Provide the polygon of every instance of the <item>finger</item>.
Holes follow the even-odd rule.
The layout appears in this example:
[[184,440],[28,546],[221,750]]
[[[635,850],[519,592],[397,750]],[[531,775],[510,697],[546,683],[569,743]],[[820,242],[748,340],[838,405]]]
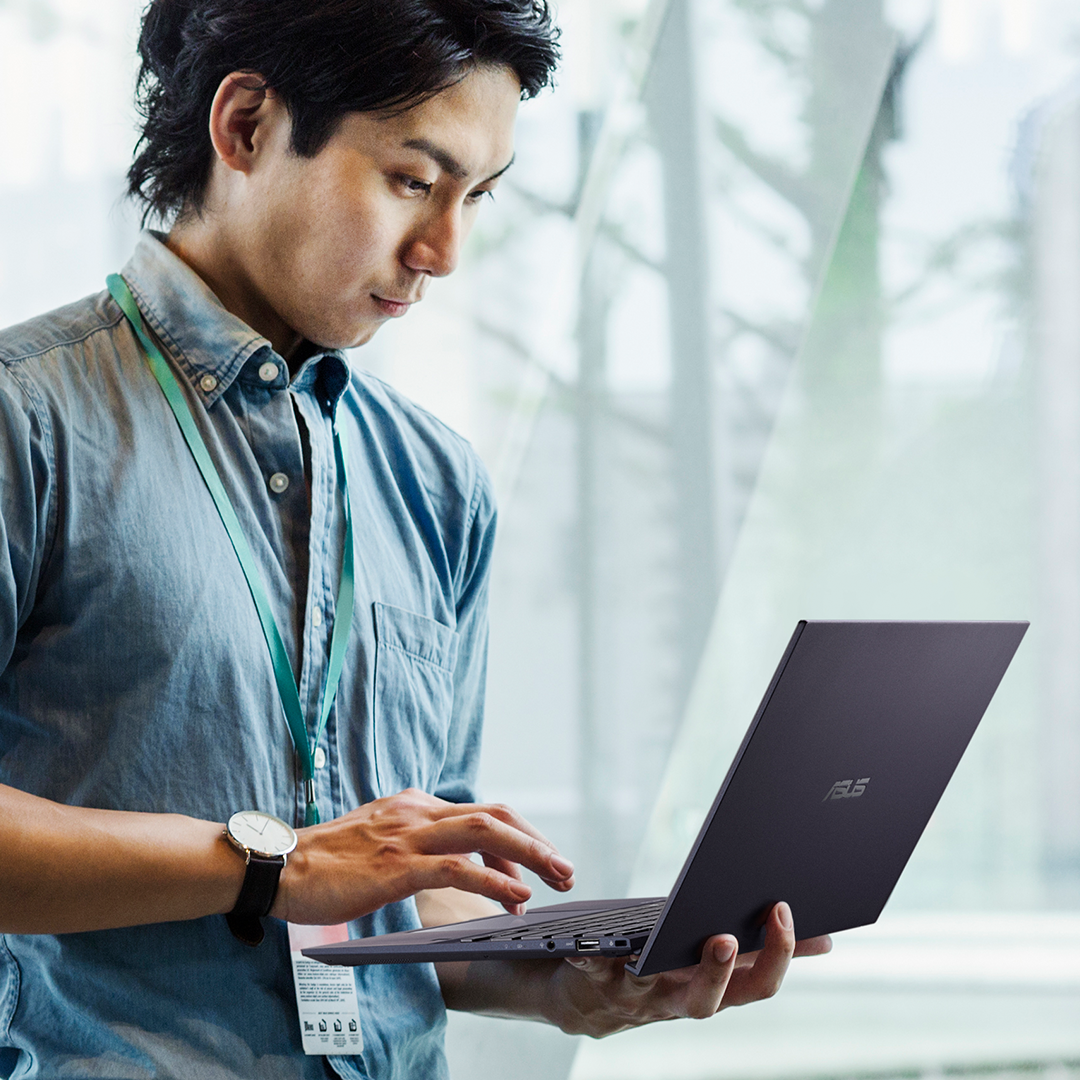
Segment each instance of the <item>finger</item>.
[[477,853],[492,855],[524,866],[558,888],[566,888],[573,875],[573,867],[549,845],[512,827],[484,810],[475,810],[467,814],[452,815],[436,821],[426,828],[418,845],[421,851],[428,854]]
[[[481,856],[485,864],[511,876],[521,879],[521,870],[517,863],[482,851]],[[545,877],[541,879],[550,887],[562,891],[568,891],[576,883],[572,874],[569,878],[554,880]]]
[[774,906],[766,923],[766,939],[763,947],[753,956],[753,963],[738,970],[724,999],[723,1007],[738,1005],[771,997],[779,990],[795,949],[795,940],[792,916],[789,906],[783,902]]
[[505,804],[457,804],[443,803],[439,816],[443,817],[460,816],[478,812],[486,813],[514,829],[531,837],[547,850],[553,853],[554,859],[553,868],[555,873],[539,871],[530,866],[547,885],[561,891],[567,891],[574,886],[574,869],[570,861],[559,855],[556,846],[541,832],[513,808]]
[[576,969],[591,982],[607,987],[622,983],[626,980],[635,978],[627,974],[624,969],[630,957],[594,957],[571,956],[563,958],[565,962]]
[[488,853],[482,853],[481,856],[484,863],[487,866],[517,880],[522,880],[522,876],[521,869],[517,863]]
[[485,896],[503,905],[521,905],[532,896],[531,888],[523,881],[506,875],[493,868],[476,864],[465,854],[447,854],[443,855],[419,855],[414,857],[408,878],[408,889],[411,894],[424,889],[434,889],[451,887]]
[[555,846],[549,839],[526,819],[510,806],[501,803],[489,804],[454,804],[439,800],[443,804],[439,811],[442,816],[453,816],[478,812],[487,813],[508,825],[530,836],[553,850]]
[[827,954],[831,951],[833,943],[830,935],[810,938],[797,941],[794,952],[795,957]]
[[540,831],[510,806],[503,804],[477,804],[476,809],[488,813],[511,828],[530,836],[552,854],[550,863],[557,874],[544,873],[531,867],[548,886],[563,891],[567,891],[574,886],[574,868],[570,861],[560,855],[555,845]]
[[685,1017],[704,1018],[714,1015],[722,1005],[734,970],[737,951],[737,940],[729,935],[719,935],[709,939],[703,948],[701,960],[685,988],[683,1003]]
[[[494,870],[501,873],[514,880],[522,880],[520,868],[513,862],[485,853],[482,858],[485,865]],[[510,915],[524,915],[526,909],[523,903],[503,903],[504,907]]]

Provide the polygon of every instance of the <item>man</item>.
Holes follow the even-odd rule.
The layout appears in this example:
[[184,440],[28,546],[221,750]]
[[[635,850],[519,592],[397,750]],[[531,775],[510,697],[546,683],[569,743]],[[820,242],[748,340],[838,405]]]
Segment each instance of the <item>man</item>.
[[[481,202],[510,165],[516,104],[548,83],[556,56],[554,28],[540,0],[153,0],[140,39],[144,134],[129,183],[171,231],[146,235],[109,292],[0,333],[0,824],[5,839],[0,924],[0,1072],[33,1077],[442,1077],[444,1006],[536,1018],[595,1036],[671,1015],[703,1015],[775,992],[795,947],[790,912],[778,904],[761,954],[737,959],[732,937],[710,939],[698,968],[645,980],[626,975],[620,962],[387,966],[356,969],[361,1054],[323,1058],[302,1054],[285,924],[350,925],[353,936],[393,931],[521,906],[530,896],[520,865],[565,892],[574,871],[546,839],[508,807],[475,804],[473,786],[482,709],[487,575],[495,521],[489,481],[469,446],[377,379],[349,372],[341,355],[422,298],[430,279],[450,273]],[[247,860],[223,827],[237,811],[262,811],[297,826],[295,851]],[[292,736],[283,716],[291,692],[303,730]]]

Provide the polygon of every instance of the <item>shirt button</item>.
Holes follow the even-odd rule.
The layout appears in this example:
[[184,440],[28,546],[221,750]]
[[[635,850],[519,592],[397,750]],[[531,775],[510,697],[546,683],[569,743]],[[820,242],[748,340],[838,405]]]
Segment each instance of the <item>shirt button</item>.
[[325,767],[326,763],[326,754],[321,746],[316,748],[313,757],[313,764],[316,769],[321,769]]
[[275,380],[279,373],[279,368],[277,364],[271,361],[266,361],[258,369],[259,378],[265,382],[271,382]]
[[288,476],[283,473],[279,472],[272,475],[269,480],[269,488],[275,493],[279,494],[284,492],[288,487],[290,482]]
[[312,625],[316,628],[321,627],[323,620],[321,610],[315,607],[312,612]]
[[209,394],[215,390],[218,385],[218,380],[213,374],[206,374],[201,377],[199,385],[204,392]]

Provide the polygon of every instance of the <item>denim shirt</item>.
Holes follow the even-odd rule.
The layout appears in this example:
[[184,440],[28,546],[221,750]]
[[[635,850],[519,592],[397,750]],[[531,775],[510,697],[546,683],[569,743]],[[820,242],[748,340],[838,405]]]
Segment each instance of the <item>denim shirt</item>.
[[[301,825],[304,793],[264,638],[245,579],[201,476],[127,321],[104,292],[0,334],[0,783],[67,804],[225,820],[235,811],[255,807]],[[341,685],[320,744],[326,763],[315,775],[323,820],[412,785],[452,801],[471,801],[480,737],[486,644],[486,591],[495,519],[490,483],[470,445],[379,380],[349,369],[338,352],[315,352],[293,377],[267,341],[225,310],[202,281],[154,236],[146,234],[123,273],[149,326],[173,366],[251,546],[290,656],[311,730],[325,675],[341,565],[345,521],[331,431],[335,416],[346,432],[355,536],[355,608]],[[0,1075],[34,1077],[325,1078],[325,1061],[302,1055],[285,925],[267,918],[267,939],[255,949],[236,941],[220,916],[101,932],[0,936],[0,1048]],[[364,1054],[327,1060],[343,1077],[443,1078],[444,1005],[430,964],[356,967]],[[349,926],[352,937],[417,927],[412,900],[387,906]]]

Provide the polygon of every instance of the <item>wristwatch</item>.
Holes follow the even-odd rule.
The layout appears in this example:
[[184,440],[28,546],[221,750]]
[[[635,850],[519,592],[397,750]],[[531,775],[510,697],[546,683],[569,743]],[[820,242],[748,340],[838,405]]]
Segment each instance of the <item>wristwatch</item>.
[[272,906],[287,856],[297,845],[297,834],[287,823],[273,816],[254,809],[233,814],[225,828],[225,835],[230,844],[245,857],[247,870],[235,907],[225,917],[232,934],[245,943],[254,946],[262,941],[264,934],[261,918],[268,914]]

